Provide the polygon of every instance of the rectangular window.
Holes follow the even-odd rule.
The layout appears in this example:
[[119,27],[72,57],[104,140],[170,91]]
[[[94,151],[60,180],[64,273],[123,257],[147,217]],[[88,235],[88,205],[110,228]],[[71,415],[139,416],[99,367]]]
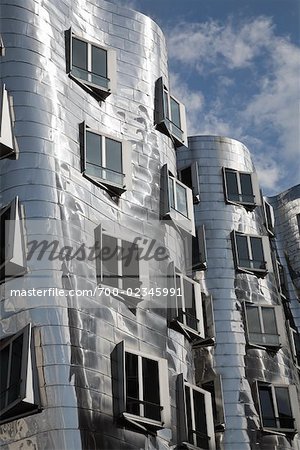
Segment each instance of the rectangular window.
[[104,100],[115,88],[116,68],[116,55],[113,50],[102,47],[102,46],[74,35],[70,28],[66,33],[66,44],[67,66],[67,71],[71,77],[81,85],[86,87],[97,94]]
[[242,204],[247,208],[252,209],[256,206],[261,204],[261,201],[258,183],[257,181],[256,174],[254,173],[239,172],[235,170],[227,168],[223,168],[223,172],[225,191],[225,200],[230,203]]
[[297,367],[300,368],[300,335],[296,329],[290,326],[288,321],[288,331],[290,344],[294,361]]
[[[263,428],[285,432],[291,432],[295,431],[297,427],[295,409],[299,409],[296,388],[292,385],[287,386],[277,385],[272,385],[267,383],[257,382],[257,386],[259,403],[261,419]],[[295,395],[293,399],[293,395]]]
[[201,270],[205,270],[207,267],[207,259],[206,240],[205,227],[203,224],[201,227],[197,228],[196,232],[196,236],[192,238],[192,270],[197,271]]
[[22,218],[21,207],[17,196],[10,204],[0,210],[0,233],[1,237],[0,254],[0,282],[2,282],[9,278],[24,275],[26,271],[25,236]]
[[138,423],[148,429],[148,427],[159,429],[165,426],[167,427],[170,420],[170,412],[168,378],[167,361],[160,358],[154,358],[139,352],[128,350],[125,346],[124,342],[120,342],[115,348],[112,354],[112,367],[114,402],[114,411],[117,416],[129,421]]
[[265,219],[265,222],[266,228],[270,235],[273,236],[274,236],[274,231],[275,221],[273,208],[264,198],[263,203]]
[[300,237],[300,214],[297,214],[296,217],[297,219],[298,231]]
[[193,203],[197,205],[200,201],[200,187],[199,180],[198,165],[197,160],[187,167],[178,170],[178,177],[181,182],[192,190],[193,196]]
[[176,98],[169,94],[169,90],[161,77],[156,81],[155,92],[155,124],[158,130],[172,138],[175,146],[177,147],[182,145],[187,146],[187,134],[186,127],[185,108]]
[[221,431],[225,431],[225,423],[224,402],[223,395],[222,380],[220,375],[217,375],[213,378],[202,382],[200,387],[209,392],[210,392],[212,400],[212,407],[214,420],[215,430]]
[[239,270],[261,274],[266,274],[267,272],[266,249],[268,244],[264,238],[259,236],[246,235],[241,233],[233,232],[232,236],[233,238],[233,245],[236,265]]
[[31,329],[29,325],[13,336],[0,341],[0,423],[6,422],[15,418],[25,416],[37,410],[39,402],[37,393],[34,388],[33,381],[32,364],[31,349],[30,345],[31,341]]
[[162,218],[171,218],[178,226],[183,228],[194,236],[195,232],[194,216],[193,197],[192,190],[185,185],[173,176],[173,174],[168,170],[168,166],[164,165],[161,170],[161,214]]
[[12,123],[11,109],[9,99],[9,95],[6,89],[5,85],[2,85],[0,92],[0,159],[10,156],[15,153],[15,148]]
[[137,244],[118,238],[114,237],[102,232],[101,229],[96,232],[96,239],[97,243],[100,243],[100,249],[98,257],[96,261],[97,271],[97,281],[105,286],[109,286],[113,288],[130,293],[130,289],[134,290],[141,287],[140,273],[139,249]]
[[280,313],[279,306],[270,306],[268,305],[264,306],[245,303],[245,311],[247,328],[248,340],[249,344],[270,347],[280,347],[280,336],[278,328],[278,324],[280,319],[279,315]]
[[203,450],[215,450],[215,442],[213,418],[211,394],[207,391],[184,381],[183,374],[182,374],[177,377],[178,401],[178,420],[179,440],[181,445],[191,445],[195,448]]
[[81,123],[80,128],[82,155],[83,162],[82,167],[84,175],[95,182],[109,187],[115,194],[120,194],[131,187],[131,147],[128,141],[119,141],[110,137],[101,134],[88,128],[85,123]]

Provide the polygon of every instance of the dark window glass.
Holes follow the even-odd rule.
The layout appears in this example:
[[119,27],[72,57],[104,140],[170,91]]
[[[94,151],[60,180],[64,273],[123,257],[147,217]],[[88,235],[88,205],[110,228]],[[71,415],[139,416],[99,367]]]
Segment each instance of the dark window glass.
[[18,399],[20,392],[21,375],[22,361],[23,337],[21,334],[18,338],[13,341],[12,346],[11,362],[10,375],[9,389],[8,394],[8,403],[12,403],[14,401]]
[[299,333],[295,332],[293,333],[294,343],[295,346],[296,356],[297,363],[300,367],[300,337]]
[[137,245],[127,241],[123,240],[122,243],[122,288],[125,289],[131,288],[134,289],[140,286],[139,278],[139,250]]
[[6,253],[5,255],[7,240],[7,230],[9,226],[10,222],[8,222],[10,219],[11,210],[12,209],[8,208],[2,213],[0,223],[1,231],[0,229],[1,234],[0,239],[1,237],[0,248],[0,265],[4,264],[6,260]]
[[252,186],[252,181],[251,176],[250,174],[240,173],[241,194],[241,201],[247,203],[253,203],[254,201],[253,191]]
[[184,300],[185,304],[186,320],[186,325],[197,331],[198,331],[198,322],[196,312],[195,297],[194,286],[192,283],[185,279],[183,279]]
[[259,396],[263,422],[263,426],[267,427],[276,428],[276,421],[273,403],[272,396],[271,388],[267,386],[260,386],[259,389]]
[[180,173],[180,178],[183,183],[184,184],[190,188],[192,189],[193,188],[192,177],[192,173],[191,166],[190,166],[186,168],[181,170]]
[[190,388],[187,386],[185,386],[185,390],[186,410],[187,427],[188,431],[188,442],[192,444],[194,444],[194,438],[192,418],[191,404],[190,393]]
[[151,419],[160,421],[161,419],[160,401],[159,384],[159,373],[158,362],[147,358],[142,358],[143,378],[143,389],[144,411],[144,416]]
[[251,267],[250,265],[247,238],[246,236],[236,235],[236,239],[238,256],[239,266],[244,267]]
[[93,46],[92,47],[92,73],[102,77],[107,78],[107,51],[103,49]]
[[[95,166],[102,166],[102,153],[101,136],[91,132],[86,132],[86,154],[87,164],[91,164]],[[94,170],[98,170],[95,167]]]
[[216,398],[215,391],[214,382],[212,381],[208,381],[210,382],[202,383],[201,387],[207,391],[211,394],[212,403],[213,415],[215,419],[216,419],[218,415],[217,412]]
[[185,320],[183,310],[183,301],[182,301],[184,293],[182,292],[181,281],[181,277],[178,275],[176,275],[176,287],[177,301],[178,319],[180,322],[184,324],[185,322]]
[[169,110],[168,97],[168,93],[165,89],[163,92],[163,102],[164,108],[165,116],[168,120],[170,117]]
[[0,353],[0,410],[2,410],[7,404],[6,397],[7,399],[7,389],[8,375],[9,353],[10,347],[8,344]]
[[125,352],[125,363],[126,385],[126,411],[133,414],[140,415],[139,387],[138,368],[138,356],[130,353]]
[[118,141],[116,141],[112,139],[106,138],[106,167],[110,169],[115,172],[122,173],[122,143]]
[[279,419],[279,427],[282,428],[287,428],[291,429],[294,428],[294,423],[290,400],[288,388],[282,387],[276,387],[275,390],[276,399]]
[[185,216],[187,217],[188,216],[187,207],[187,199],[186,188],[178,183],[176,183],[176,188],[177,210],[179,212]]
[[229,200],[235,201],[239,201],[239,193],[238,189],[237,176],[236,172],[228,171],[226,169],[226,177],[227,195]]
[[88,70],[87,55],[87,43],[84,42],[73,37],[72,42],[72,65],[76,67],[77,68],[82,69],[86,71]]
[[207,426],[205,408],[205,395],[198,391],[194,390],[193,391],[194,412],[195,420],[196,442],[198,447],[202,449],[209,449],[209,439],[207,433]]
[[103,234],[102,239],[102,248],[101,253],[102,265],[103,279],[103,283],[114,287],[118,287],[118,256],[119,250],[117,244],[117,239]]
[[272,232],[274,231],[273,228],[271,212],[271,208],[269,204],[265,202],[264,204],[266,213],[267,228]]
[[171,114],[171,120],[179,129],[181,128],[180,111],[180,106],[178,102],[176,101],[171,97],[170,96]]
[[300,234],[300,214],[297,214],[297,221],[299,236]]
[[251,334],[256,333],[260,334],[262,332],[259,317],[259,311],[257,307],[247,306],[247,319],[249,330],[249,331]]
[[252,258],[253,268],[258,269],[265,269],[266,267],[264,259],[263,247],[261,238],[257,237],[250,237],[252,254]]

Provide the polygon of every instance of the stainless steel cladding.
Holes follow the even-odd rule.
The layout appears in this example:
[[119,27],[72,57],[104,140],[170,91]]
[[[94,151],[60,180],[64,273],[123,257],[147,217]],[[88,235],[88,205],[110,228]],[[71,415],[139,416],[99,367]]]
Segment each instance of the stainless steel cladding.
[[[299,306],[296,299],[299,267],[296,232],[297,217],[289,208],[290,194],[263,202],[248,149],[233,139],[205,136],[187,139],[184,106],[173,97],[169,87],[165,39],[159,27],[145,15],[105,1],[6,0],[1,7],[1,106],[0,147],[1,191],[0,225],[1,241],[0,264],[1,313],[0,328],[0,438],[2,450],[31,449],[48,450],[165,449],[297,449],[299,424],[299,406],[297,400],[299,356],[298,340]],[[279,225],[273,225],[272,204]],[[283,217],[288,217],[290,229],[284,225]],[[284,285],[283,266],[288,280]]]

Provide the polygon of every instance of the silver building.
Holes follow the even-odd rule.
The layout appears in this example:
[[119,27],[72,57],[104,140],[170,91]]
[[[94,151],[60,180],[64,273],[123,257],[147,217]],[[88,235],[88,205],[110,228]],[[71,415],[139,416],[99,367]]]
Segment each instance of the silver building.
[[1,7],[1,84],[0,115],[1,222],[0,279],[0,445],[3,450],[156,450],[179,449],[201,450],[300,449],[299,373],[300,361],[300,276],[300,204],[299,185],[273,198],[263,198],[248,149],[237,140],[214,136],[187,137],[184,105],[173,96],[169,86],[166,45],[162,31],[152,20],[142,14],[102,0],[3,0]]

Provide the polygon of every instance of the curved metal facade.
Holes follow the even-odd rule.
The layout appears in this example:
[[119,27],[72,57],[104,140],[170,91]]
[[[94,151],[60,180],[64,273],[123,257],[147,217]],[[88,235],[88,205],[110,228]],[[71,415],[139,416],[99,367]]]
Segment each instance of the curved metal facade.
[[[195,223],[206,227],[207,270],[197,273],[202,292],[212,295],[215,324],[215,344],[193,348],[192,344],[183,334],[168,327],[166,304],[153,308],[146,298],[131,309],[123,298],[112,296],[46,296],[42,298],[11,295],[12,289],[57,288],[95,291],[97,284],[95,261],[72,259],[30,258],[25,276],[7,280],[1,287],[1,341],[13,335],[30,323],[34,329],[34,343],[42,410],[38,413],[0,425],[1,449],[8,450],[37,448],[45,450],[160,449],[176,448],[178,440],[178,418],[176,384],[177,375],[182,373],[187,382],[199,385],[216,373],[222,376],[226,429],[216,432],[217,447],[230,450],[253,449],[297,449],[296,439],[290,444],[285,436],[261,435],[258,412],[254,403],[251,383],[258,378],[269,382],[300,383],[287,343],[277,354],[246,347],[242,302],[248,300],[278,305],[278,290],[272,272],[263,278],[235,271],[230,234],[233,230],[260,235],[267,233],[260,207],[249,213],[244,207],[225,203],[222,167],[253,173],[250,154],[243,144],[231,139],[207,136],[190,138],[188,149],[175,150],[171,139],[154,128],[155,82],[162,76],[168,81],[166,46],[162,32],[152,20],[141,14],[101,0],[89,1],[27,0],[6,0],[1,7],[1,31],[5,49],[1,69],[2,79],[11,98],[14,115],[14,132],[19,152],[16,159],[0,160],[2,207],[18,197],[24,211],[26,241],[59,239],[60,247],[79,249],[84,244],[92,248],[95,238],[94,231],[101,225],[114,236],[152,240],[166,248],[175,266],[185,273],[184,250],[184,234],[177,228],[160,220],[161,196],[161,169],[166,163],[171,173],[193,161],[198,161],[202,200],[195,207]],[[172,420],[156,433],[146,433],[133,427],[119,426],[114,419],[111,355],[117,344],[123,341],[133,351],[168,361],[169,399]],[[82,175],[79,124],[84,121],[94,130],[116,139],[129,141],[132,148],[132,188],[120,196],[114,196]],[[70,27],[78,37],[112,49],[116,52],[117,68],[116,90],[101,103],[66,74],[65,33]],[[167,273],[167,266],[152,258],[147,264],[144,275],[147,288],[160,286]],[[285,215],[286,202],[283,197],[272,201],[280,217]],[[287,248],[287,230],[283,224],[278,233],[282,248]],[[298,272],[297,253],[290,254],[292,268]],[[300,309],[294,299],[293,312]],[[294,316],[299,327],[299,313]]]

